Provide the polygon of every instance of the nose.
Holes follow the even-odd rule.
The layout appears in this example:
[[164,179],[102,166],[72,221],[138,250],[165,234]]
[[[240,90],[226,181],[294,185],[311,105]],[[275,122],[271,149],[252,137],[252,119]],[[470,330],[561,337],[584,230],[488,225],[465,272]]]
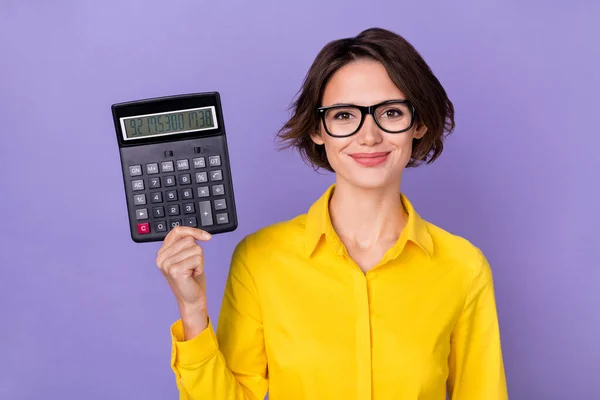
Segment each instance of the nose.
[[367,115],[363,124],[359,131],[356,134],[359,144],[368,146],[372,146],[377,144],[381,142],[383,138],[382,132],[375,122],[372,115]]

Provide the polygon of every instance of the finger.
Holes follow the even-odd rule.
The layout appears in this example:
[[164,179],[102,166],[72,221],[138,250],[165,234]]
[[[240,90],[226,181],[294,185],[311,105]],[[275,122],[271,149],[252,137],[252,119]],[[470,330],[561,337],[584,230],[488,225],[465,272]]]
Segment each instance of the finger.
[[203,230],[196,228],[182,226],[178,226],[173,229],[168,233],[163,242],[162,246],[158,249],[158,254],[160,254],[167,249],[171,245],[184,237],[189,236],[193,237],[195,240],[208,241],[212,236],[211,234]]
[[165,272],[174,265],[190,257],[200,256],[200,262],[203,262],[203,252],[201,246],[195,245],[174,253],[164,258],[160,264],[160,268]]
[[168,247],[164,247],[160,249],[157,255],[156,262],[159,267],[165,260],[174,255],[182,251],[187,248],[196,247],[200,247],[197,243],[195,238],[191,236],[185,236],[174,243]]
[[163,244],[157,253],[157,260],[162,257],[163,259],[173,253],[181,250],[187,247],[197,245],[195,237],[191,236],[184,236],[176,241],[169,245]]
[[[164,274],[176,279],[180,277],[191,277],[191,276],[203,273],[204,268],[203,263],[203,259],[201,255],[193,253],[188,255],[184,258],[173,264],[168,264],[163,272]],[[166,261],[169,263],[170,259]]]
[[165,246],[170,246],[171,244],[185,236],[193,236],[198,240],[205,241],[209,240],[212,236],[211,234],[201,229],[187,226],[177,226],[170,231],[166,236],[163,242]]

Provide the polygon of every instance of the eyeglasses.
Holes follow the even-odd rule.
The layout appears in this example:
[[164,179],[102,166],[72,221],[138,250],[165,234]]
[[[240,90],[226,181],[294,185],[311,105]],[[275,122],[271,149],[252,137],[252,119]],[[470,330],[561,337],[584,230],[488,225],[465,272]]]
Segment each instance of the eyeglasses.
[[365,119],[368,114],[372,115],[377,126],[387,133],[400,133],[409,130],[413,125],[415,117],[415,108],[409,100],[389,100],[370,106],[359,106],[351,104],[339,104],[317,108],[317,112],[323,123],[326,132],[333,137],[347,137],[352,135],[359,131],[363,124]]

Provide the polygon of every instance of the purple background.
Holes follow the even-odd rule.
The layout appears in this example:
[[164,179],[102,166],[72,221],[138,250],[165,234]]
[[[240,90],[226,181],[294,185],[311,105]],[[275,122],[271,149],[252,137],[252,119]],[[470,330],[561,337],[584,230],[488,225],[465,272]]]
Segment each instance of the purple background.
[[402,188],[425,219],[466,237],[485,251],[494,271],[510,398],[515,400],[600,399],[600,252],[598,198],[598,121],[600,9],[598,2],[527,1],[523,2],[461,1],[308,1],[285,2],[169,1],[5,1],[0,2],[0,163],[3,173],[0,201],[0,399],[176,399],[175,379],[169,367],[170,349],[169,325],[178,317],[175,301],[154,263],[159,244],[134,244],[129,237],[118,150],[110,110],[111,103],[164,95],[213,90],[221,91],[234,175],[240,225],[236,232],[217,236],[205,247],[211,317],[217,318],[231,251],[240,238],[260,227],[304,212],[334,178],[313,172],[293,151],[276,152],[273,137],[288,115],[287,109],[316,53],[329,40],[356,34],[369,26],[382,26],[402,34],[418,48],[444,85],[456,107],[457,128],[436,164],[408,172]]

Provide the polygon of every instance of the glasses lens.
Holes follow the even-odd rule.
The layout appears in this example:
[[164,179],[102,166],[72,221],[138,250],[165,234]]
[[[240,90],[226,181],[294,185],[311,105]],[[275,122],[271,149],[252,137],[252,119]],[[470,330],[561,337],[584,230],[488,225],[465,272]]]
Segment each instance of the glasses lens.
[[340,107],[327,110],[324,118],[326,127],[331,135],[340,136],[352,134],[359,126],[361,118],[361,114],[360,110],[353,107]]
[[410,126],[412,118],[412,110],[407,104],[398,102],[399,103],[390,103],[382,105],[375,110],[377,121],[382,128],[391,132],[397,132],[405,130]]

